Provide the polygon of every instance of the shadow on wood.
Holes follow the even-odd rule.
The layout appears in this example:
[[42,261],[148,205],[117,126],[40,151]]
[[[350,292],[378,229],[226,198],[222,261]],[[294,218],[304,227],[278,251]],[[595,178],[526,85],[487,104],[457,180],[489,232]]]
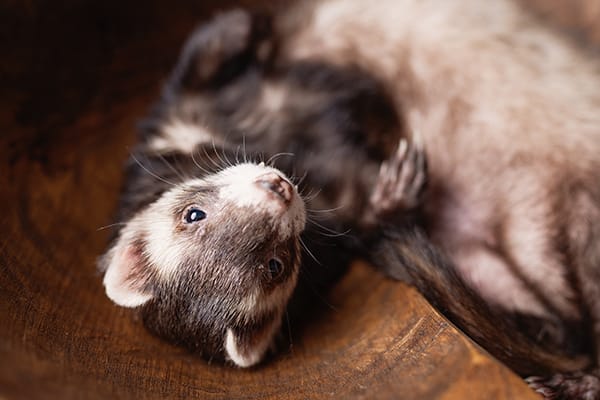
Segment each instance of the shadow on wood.
[[[0,395],[8,398],[300,398],[481,399],[537,398],[520,379],[475,346],[434,311],[412,288],[384,279],[363,264],[355,264],[326,300],[330,304],[297,335],[292,347],[256,370],[239,370],[206,362],[151,336],[129,311],[114,306],[105,296],[94,259],[106,246],[107,230],[98,229],[110,222],[121,181],[121,165],[133,140],[135,123],[156,96],[184,38],[195,24],[209,14],[218,2],[179,2],[166,9],[158,0],[138,4],[103,1],[89,4],[67,0],[60,5],[10,3],[0,6],[1,23],[5,45],[0,74],[8,79],[0,98]],[[543,13],[561,14],[559,21],[580,35],[599,39],[598,31],[577,23],[600,20],[575,11],[572,18],[564,23],[564,15],[543,3]]]

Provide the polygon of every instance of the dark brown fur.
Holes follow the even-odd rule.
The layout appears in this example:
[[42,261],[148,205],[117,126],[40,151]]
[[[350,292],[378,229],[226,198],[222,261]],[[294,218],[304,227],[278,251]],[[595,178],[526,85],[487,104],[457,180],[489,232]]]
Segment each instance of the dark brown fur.
[[[557,292],[579,311],[570,314],[559,310],[544,287],[521,274],[520,261],[512,259],[509,247],[515,232],[506,226],[506,214],[497,214],[494,236],[503,239],[489,245],[482,240],[486,254],[506,263],[540,302],[548,314],[541,316],[504,309],[484,296],[464,278],[460,265],[430,242],[425,229],[444,247],[444,238],[455,239],[441,211],[452,210],[456,189],[453,173],[468,176],[459,164],[441,168],[453,155],[469,153],[460,147],[460,130],[473,105],[454,98],[445,128],[453,139],[444,146],[432,139],[435,149],[427,152],[434,167],[430,177],[430,186],[421,216],[413,208],[416,191],[400,186],[400,192],[414,196],[394,198],[393,207],[372,200],[372,195],[382,184],[381,163],[392,163],[395,145],[402,138],[413,137],[401,104],[415,102],[421,107],[428,101],[407,72],[402,90],[390,93],[374,76],[384,76],[376,68],[366,73],[373,61],[356,53],[358,65],[335,65],[313,59],[297,60],[278,56],[287,43],[271,31],[267,18],[251,19],[250,15],[237,11],[220,16],[193,34],[155,112],[146,120],[136,155],[152,173],[176,182],[180,173],[201,174],[193,162],[200,160],[203,169],[212,170],[223,158],[268,160],[290,176],[301,177],[301,191],[321,191],[307,202],[310,210],[328,212],[313,214],[303,238],[313,254],[303,254],[303,270],[311,280],[316,270],[335,276],[338,269],[314,267],[313,256],[324,266],[342,266],[351,258],[363,255],[389,275],[415,285],[440,310],[481,345],[522,375],[563,373],[548,381],[536,380],[531,383],[540,390],[551,388],[549,394],[598,396],[600,386],[594,370],[600,326],[600,278],[597,273],[600,264],[599,231],[591,221],[600,220],[600,215],[590,215],[600,202],[587,179],[580,183],[586,190],[565,190],[582,207],[570,207],[571,202],[558,203],[553,210],[559,218],[572,218],[574,230],[564,231],[539,227],[549,238],[548,253],[572,262],[568,278],[576,298]],[[217,306],[203,307],[206,313],[197,320],[182,324],[184,330],[163,333],[173,322],[173,310],[156,301],[144,319],[155,331],[191,347],[219,347],[219,326],[209,325],[219,311]],[[204,128],[215,138],[211,145],[200,145],[190,154],[157,152],[151,145],[153,138],[161,137],[169,119]],[[156,199],[167,186],[132,161],[122,209],[125,219]],[[526,172],[561,161],[543,157],[525,147],[510,163]],[[192,296],[185,280],[178,283],[180,292],[168,287],[160,297],[183,304]],[[272,106],[261,94],[269,88],[283,90]],[[197,345],[196,331],[218,332]],[[175,313],[186,317],[188,303]],[[565,236],[575,245],[561,248]],[[412,167],[406,159],[395,168]],[[235,232],[235,225],[229,224],[223,228]],[[470,154],[484,159],[488,154]],[[503,205],[504,198],[491,199]],[[249,331],[261,331],[247,325]],[[495,165],[491,158],[486,165]],[[398,100],[399,93],[407,98]]]

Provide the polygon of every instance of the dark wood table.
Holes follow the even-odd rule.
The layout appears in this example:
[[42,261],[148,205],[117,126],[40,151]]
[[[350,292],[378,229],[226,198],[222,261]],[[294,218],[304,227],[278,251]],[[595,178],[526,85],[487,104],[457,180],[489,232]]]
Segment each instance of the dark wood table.
[[[328,295],[323,309],[308,323],[294,332],[292,347],[258,369],[241,370],[210,364],[151,336],[129,311],[114,306],[104,295],[101,279],[95,269],[95,259],[105,246],[108,232],[99,228],[109,223],[121,181],[121,166],[134,137],[136,122],[157,95],[161,81],[171,67],[183,39],[193,26],[216,8],[217,2],[162,2],[81,2],[72,0],[61,2],[6,2],[0,6],[0,27],[2,46],[0,109],[0,350],[0,397],[19,399],[60,398],[161,399],[165,398],[258,399],[374,398],[381,399],[536,399],[521,379],[481,350],[432,309],[415,290],[384,278],[358,262]],[[533,1],[543,19],[550,17],[565,30],[592,45],[599,42],[600,9],[590,1]],[[232,2],[218,2],[223,8]],[[254,0],[245,5],[258,6]]]

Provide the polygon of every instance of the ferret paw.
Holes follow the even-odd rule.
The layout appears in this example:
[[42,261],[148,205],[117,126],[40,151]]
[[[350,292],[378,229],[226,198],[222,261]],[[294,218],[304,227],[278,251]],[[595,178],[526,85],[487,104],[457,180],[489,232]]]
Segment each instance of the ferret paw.
[[556,374],[549,378],[537,377],[530,377],[525,380],[528,385],[537,393],[543,396],[544,399],[551,400],[567,400],[571,399],[592,400],[600,400],[600,379],[597,373],[573,372],[575,373]]
[[379,217],[402,211],[410,211],[419,206],[425,188],[427,177],[426,159],[423,148],[418,139],[411,144],[402,138],[395,153],[387,160],[381,164],[378,177],[372,194],[370,198],[370,204],[375,215]]

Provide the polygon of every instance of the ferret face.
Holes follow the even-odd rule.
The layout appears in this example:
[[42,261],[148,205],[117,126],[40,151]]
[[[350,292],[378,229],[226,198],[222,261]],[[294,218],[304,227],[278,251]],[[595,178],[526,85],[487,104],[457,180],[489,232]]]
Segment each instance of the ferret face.
[[192,179],[174,187],[134,217],[122,230],[117,242],[103,259],[106,270],[104,282],[108,296],[119,305],[130,307],[142,306],[142,314],[148,327],[160,335],[186,345],[208,357],[225,358],[240,366],[250,366],[261,360],[279,326],[286,303],[296,283],[300,260],[299,236],[305,225],[304,205],[295,188],[279,171],[262,165],[240,164],[210,175],[203,179]]

